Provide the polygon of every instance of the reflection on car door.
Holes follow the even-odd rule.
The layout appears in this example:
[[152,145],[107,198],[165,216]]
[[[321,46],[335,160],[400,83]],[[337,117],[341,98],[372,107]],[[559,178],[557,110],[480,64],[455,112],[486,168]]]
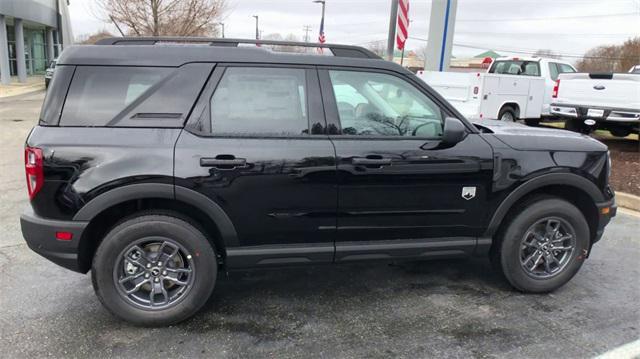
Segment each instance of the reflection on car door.
[[[335,68],[319,70],[328,125],[334,124],[339,130],[330,137],[336,149],[338,168],[338,209],[336,261],[415,254],[420,256],[473,250],[485,216],[484,207],[491,184],[492,170],[492,149],[478,134],[472,133],[452,148],[438,149],[444,117],[450,114],[422,89],[402,75],[383,72],[365,72]],[[407,252],[402,251],[402,242]]]
[[230,218],[238,237],[236,243],[227,243],[227,264],[231,266],[248,266],[302,262],[332,262],[337,202],[335,151],[326,134],[316,70],[308,68],[290,68],[230,66],[217,68],[194,112],[198,117],[191,120],[176,144],[175,186],[191,188],[204,195],[219,205]]

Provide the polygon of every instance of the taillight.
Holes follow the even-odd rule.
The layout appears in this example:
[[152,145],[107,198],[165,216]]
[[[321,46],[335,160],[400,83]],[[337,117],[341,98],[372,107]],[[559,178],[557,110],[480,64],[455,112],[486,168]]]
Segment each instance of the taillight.
[[560,79],[557,79],[553,88],[552,94],[552,98],[557,98],[558,96],[559,87],[560,83]]
[[29,198],[33,199],[43,186],[44,179],[43,170],[43,154],[41,148],[25,147],[25,166],[27,186]]

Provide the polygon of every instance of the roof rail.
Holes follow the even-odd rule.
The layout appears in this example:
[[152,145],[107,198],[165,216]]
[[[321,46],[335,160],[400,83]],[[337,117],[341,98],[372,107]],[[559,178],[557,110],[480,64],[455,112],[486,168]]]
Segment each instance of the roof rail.
[[99,40],[95,45],[154,45],[158,43],[207,43],[211,46],[223,46],[238,47],[239,44],[273,45],[286,46],[293,46],[313,48],[329,48],[335,57],[351,57],[360,58],[381,59],[378,55],[362,47],[356,46],[331,44],[327,44],[300,42],[287,41],[243,39],[217,38],[195,37],[179,37],[161,36],[159,37],[112,37]]

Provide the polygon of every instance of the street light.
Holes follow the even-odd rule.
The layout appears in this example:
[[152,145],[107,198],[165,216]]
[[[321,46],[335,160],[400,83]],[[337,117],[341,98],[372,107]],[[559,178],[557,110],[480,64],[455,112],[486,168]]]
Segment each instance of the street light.
[[256,40],[259,40],[259,25],[258,27],[259,20],[259,16],[257,15],[253,15],[253,16],[255,19],[255,34]]

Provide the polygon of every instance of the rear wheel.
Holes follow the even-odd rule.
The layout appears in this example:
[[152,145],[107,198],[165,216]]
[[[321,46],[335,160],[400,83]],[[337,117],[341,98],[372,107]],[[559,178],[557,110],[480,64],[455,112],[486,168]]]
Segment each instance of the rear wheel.
[[613,136],[618,137],[626,137],[630,135],[631,134],[631,130],[627,128],[621,127],[615,127],[610,129],[610,132]]
[[214,289],[217,272],[217,262],[214,250],[201,231],[185,220],[165,214],[147,214],[131,218],[118,225],[107,234],[96,252],[92,267],[92,279],[95,292],[105,307],[118,317],[138,325],[151,326],[167,325],[179,322],[191,316],[205,304]]
[[505,106],[499,111],[498,118],[501,121],[511,122],[515,122],[517,120],[516,113],[515,109],[509,106]]
[[589,247],[589,230],[588,225],[580,210],[567,201],[557,198],[538,198],[527,202],[521,207],[518,213],[501,233],[497,250],[493,259],[499,261],[498,265],[511,285],[520,291],[536,293],[553,291],[566,283],[579,271]]

